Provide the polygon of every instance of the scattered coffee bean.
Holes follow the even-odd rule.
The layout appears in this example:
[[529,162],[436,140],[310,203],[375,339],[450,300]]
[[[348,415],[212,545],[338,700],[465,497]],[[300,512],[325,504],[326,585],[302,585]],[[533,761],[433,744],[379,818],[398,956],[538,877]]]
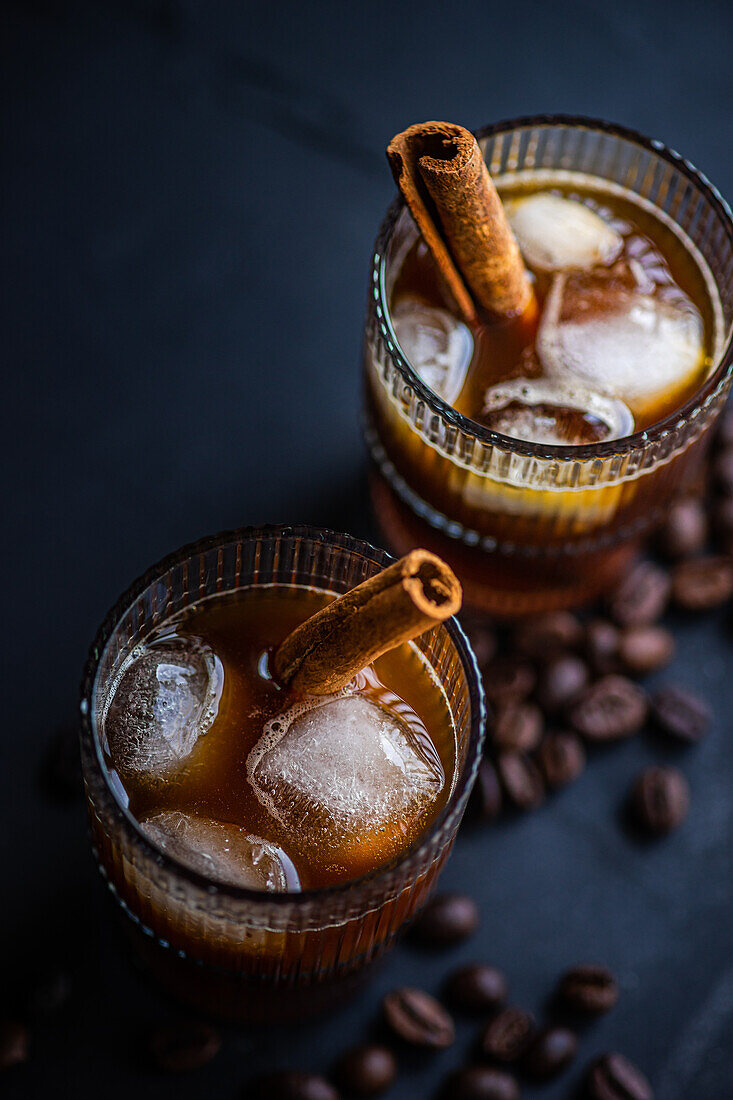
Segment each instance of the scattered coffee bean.
[[670,578],[666,571],[648,561],[642,561],[633,567],[610,598],[609,607],[613,619],[619,626],[628,626],[652,623],[660,618],[668,602],[670,591]]
[[385,1046],[374,1044],[368,1044],[352,1048],[345,1052],[339,1060],[334,1071],[335,1080],[349,1095],[361,1098],[378,1096],[389,1088],[394,1082],[397,1072],[397,1064],[394,1054]]
[[548,734],[538,749],[537,760],[548,788],[559,789],[574,781],[584,770],[586,759],[585,749],[579,737],[574,733],[561,731]]
[[524,1059],[523,1066],[528,1075],[536,1080],[548,1080],[560,1074],[572,1061],[577,1053],[578,1041],[575,1033],[565,1028],[553,1027],[544,1029],[535,1040]]
[[30,1036],[27,1028],[18,1021],[2,1020],[0,1024],[0,1071],[27,1061],[29,1054]]
[[611,971],[604,966],[593,964],[582,964],[569,969],[562,977],[559,984],[558,993],[559,998],[567,1007],[576,1012],[587,1015],[601,1015],[607,1013],[616,1005],[619,995],[618,985]]
[[484,686],[488,699],[496,705],[505,704],[514,700],[520,700],[529,696],[535,687],[536,675],[532,664],[523,658],[507,655],[499,658],[491,663],[484,673]]
[[672,590],[675,603],[685,610],[696,612],[710,610],[725,603],[733,593],[733,568],[729,559],[723,556],[710,555],[682,562],[675,566],[672,573]]
[[719,451],[712,463],[712,471],[713,479],[716,485],[721,492],[727,495],[733,495],[733,446],[726,446]]
[[622,632],[619,647],[619,657],[626,670],[634,675],[641,676],[647,675],[668,665],[674,656],[675,648],[674,635],[664,627],[652,625],[643,625],[627,628]]
[[675,768],[660,766],[652,766],[643,770],[634,782],[631,793],[631,805],[638,823],[646,830],[656,835],[664,835],[679,827],[686,818],[689,810],[689,786],[683,774]]
[[491,761],[487,758],[483,758],[479,764],[477,778],[471,796],[471,812],[474,818],[483,822],[489,822],[495,820],[501,811],[502,805],[501,787],[496,769]]
[[558,611],[544,614],[525,620],[517,625],[513,634],[514,645],[517,651],[533,660],[544,661],[565,651],[577,648],[583,643],[584,629],[578,617],[567,611]]
[[707,518],[701,499],[690,497],[673,503],[659,532],[659,548],[669,559],[678,559],[700,553],[704,548],[707,536]]
[[217,1031],[206,1023],[190,1022],[180,1023],[159,1027],[150,1035],[149,1050],[154,1063],[161,1069],[172,1072],[182,1072],[196,1069],[206,1064],[214,1058],[221,1048],[221,1039]]
[[638,732],[645,720],[647,713],[647,702],[645,694],[637,684],[622,676],[612,674],[602,678],[587,688],[570,708],[569,719],[575,730],[591,742],[604,742],[620,739]]
[[551,714],[558,712],[570,704],[588,684],[590,677],[588,666],[580,657],[570,654],[554,657],[547,665],[540,676],[537,691],[537,697],[544,710]]
[[471,1066],[455,1071],[445,1082],[444,1087],[440,1094],[443,1100],[520,1100],[520,1091],[517,1081],[508,1072],[484,1066]]
[[502,1063],[511,1063],[517,1061],[525,1055],[535,1038],[535,1024],[531,1015],[516,1007],[509,1007],[504,1009],[490,1021],[481,1034],[479,1041],[481,1051],[485,1056]]
[[433,947],[447,947],[461,942],[469,937],[476,931],[479,921],[478,909],[473,899],[465,895],[454,893],[440,893],[432,896],[412,926],[411,933],[412,937],[421,943]]
[[685,743],[694,743],[702,739],[707,732],[711,721],[711,712],[705,703],[692,693],[674,685],[668,685],[654,693],[651,700],[651,709],[654,722],[659,730]]
[[444,988],[446,999],[455,1007],[465,1012],[474,1013],[489,1013],[502,1005],[507,995],[507,982],[502,972],[491,966],[483,964],[468,964],[452,972],[447,979]]
[[480,670],[486,669],[496,655],[497,645],[496,635],[488,625],[476,621],[463,624],[470,643],[475,655],[478,666]]
[[597,675],[605,675],[617,670],[617,657],[620,640],[620,632],[614,624],[604,619],[594,619],[589,622],[586,629],[585,646],[585,651],[592,668]]
[[544,727],[544,721],[542,713],[538,707],[529,702],[512,702],[501,708],[498,712],[493,729],[493,739],[500,749],[512,751],[531,752],[539,745]]
[[82,796],[83,790],[78,730],[73,727],[58,730],[48,744],[40,767],[40,785],[49,798],[60,803],[72,803]]
[[653,1100],[653,1092],[651,1086],[643,1073],[624,1057],[616,1053],[609,1053],[598,1058],[590,1067],[587,1078],[587,1090],[590,1100]]
[[541,773],[533,761],[522,753],[504,752],[497,757],[497,769],[506,795],[512,804],[521,810],[530,810],[540,805],[544,798],[544,787]]
[[48,1016],[60,1010],[68,1000],[71,993],[71,981],[69,976],[65,971],[51,967],[32,977],[29,982],[25,999],[25,1006],[29,1015],[33,1017]]
[[387,994],[383,1001],[383,1010],[386,1021],[391,1030],[406,1043],[417,1046],[434,1049],[443,1049],[449,1047],[455,1039],[455,1027],[452,1019],[445,1009],[432,997],[421,990],[409,987],[401,987]]
[[297,1071],[279,1071],[259,1078],[254,1084],[254,1092],[248,1090],[246,1094],[248,1098],[252,1095],[259,1100],[339,1100],[339,1093],[326,1079],[320,1076]]

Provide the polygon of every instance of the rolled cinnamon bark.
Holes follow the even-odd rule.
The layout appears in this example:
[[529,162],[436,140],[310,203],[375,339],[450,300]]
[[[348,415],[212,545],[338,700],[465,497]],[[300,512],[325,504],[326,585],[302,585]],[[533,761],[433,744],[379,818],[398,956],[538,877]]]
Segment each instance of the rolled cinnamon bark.
[[302,694],[328,694],[340,690],[361,670],[387,651],[415,637],[458,612],[462,598],[461,586],[450,568],[439,558],[428,551],[416,549],[389,567],[338,598],[301,624],[282,642],[274,656],[274,672],[280,682]]

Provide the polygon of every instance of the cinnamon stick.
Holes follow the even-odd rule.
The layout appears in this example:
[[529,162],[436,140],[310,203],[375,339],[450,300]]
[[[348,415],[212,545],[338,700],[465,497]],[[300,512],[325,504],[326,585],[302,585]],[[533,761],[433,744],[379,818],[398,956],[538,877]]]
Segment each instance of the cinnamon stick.
[[412,126],[392,139],[387,150],[387,156],[395,179],[431,252],[446,286],[462,318],[470,324],[476,317],[476,303],[495,316],[506,317],[522,314],[534,301],[533,290],[501,202],[474,136],[467,130],[455,124],[432,121]]
[[282,642],[274,656],[274,672],[280,682],[303,694],[328,694],[340,690],[361,670],[381,655],[402,643],[415,637],[458,612],[462,598],[461,586],[450,568],[437,556],[425,550],[415,549],[397,562],[338,598],[301,624]]

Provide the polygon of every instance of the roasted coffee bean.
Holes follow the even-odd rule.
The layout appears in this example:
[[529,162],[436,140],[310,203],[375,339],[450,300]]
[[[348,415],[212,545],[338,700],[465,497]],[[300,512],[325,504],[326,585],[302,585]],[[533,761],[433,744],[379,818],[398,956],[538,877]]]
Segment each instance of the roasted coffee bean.
[[374,1044],[365,1044],[346,1051],[339,1060],[334,1071],[334,1077],[341,1088],[351,1096],[362,1098],[378,1096],[388,1089],[394,1082],[397,1072],[397,1064],[394,1054],[385,1046]]
[[617,657],[620,640],[620,632],[614,624],[604,619],[594,619],[589,622],[586,629],[585,646],[585,652],[591,667],[597,675],[605,675],[616,670],[618,665]]
[[579,657],[571,654],[567,654],[551,659],[540,676],[537,691],[537,697],[543,709],[550,714],[560,711],[571,703],[589,683],[590,675],[586,662]]
[[645,694],[637,684],[622,676],[611,674],[597,681],[584,691],[569,710],[569,719],[575,730],[591,742],[605,742],[620,739],[638,732],[645,720],[647,713],[647,702]]
[[47,796],[55,802],[64,803],[72,803],[82,796],[83,790],[78,730],[72,727],[58,730],[48,744],[40,767],[40,785]]
[[495,706],[523,699],[530,695],[536,684],[536,674],[530,662],[520,657],[505,655],[492,662],[484,672],[483,681],[487,697]]
[[586,761],[586,753],[582,742],[578,736],[571,732],[558,731],[547,735],[540,746],[537,755],[538,763],[548,788],[559,789],[574,781],[583,772]]
[[180,1072],[194,1070],[204,1065],[213,1059],[221,1048],[221,1039],[219,1033],[213,1028],[205,1023],[191,1022],[181,1022],[175,1024],[159,1027],[150,1035],[149,1048],[153,1062],[161,1069],[172,1072]]
[[544,798],[544,787],[541,773],[532,760],[521,753],[503,752],[497,757],[497,768],[506,796],[512,804],[521,810],[530,810],[540,805]]
[[30,1037],[28,1030],[24,1025],[17,1021],[7,1020],[0,1020],[0,1070],[9,1068],[27,1061],[29,1055]]
[[408,1044],[433,1049],[443,1049],[449,1047],[455,1039],[455,1028],[452,1018],[436,1000],[422,990],[409,987],[401,987],[387,994],[383,1001],[383,1009],[386,1022],[395,1035]]
[[413,925],[411,932],[412,938],[427,946],[436,947],[447,947],[461,942],[469,937],[476,931],[480,919],[476,903],[468,896],[456,893],[441,893],[431,897]]
[[628,626],[652,623],[660,618],[668,602],[670,591],[670,579],[666,571],[648,561],[642,561],[633,567],[610,598],[609,609],[614,620],[619,626]]
[[590,1067],[587,1078],[587,1089],[589,1100],[653,1100],[653,1090],[645,1075],[623,1056],[616,1053],[609,1053],[598,1058]]
[[504,1009],[490,1021],[481,1034],[479,1041],[481,1052],[486,1056],[500,1063],[511,1063],[517,1061],[525,1055],[535,1038],[535,1024],[531,1015],[516,1007],[509,1007]]
[[676,560],[700,553],[704,548],[707,536],[707,518],[701,499],[690,497],[673,503],[667,514],[658,536],[659,548],[666,557]]
[[495,656],[497,648],[497,642],[495,633],[488,625],[481,622],[471,622],[463,624],[468,638],[475,655],[478,666],[480,670],[486,669]]
[[651,766],[642,771],[633,784],[631,794],[631,805],[638,823],[646,830],[656,835],[664,835],[679,827],[686,818],[689,810],[689,787],[686,779],[680,771],[674,768],[662,766]]
[[258,1100],[339,1100],[339,1093],[326,1079],[320,1076],[297,1071],[279,1071],[259,1078],[254,1084],[253,1089],[248,1089],[246,1093],[247,1098],[253,1095]]
[[502,805],[502,794],[498,774],[492,762],[487,758],[483,758],[479,764],[476,781],[472,792],[470,806],[472,815],[475,819],[485,822],[495,821],[501,811]]
[[502,1005],[507,995],[507,983],[505,977],[501,971],[491,966],[477,963],[463,966],[452,972],[447,978],[444,989],[446,999],[457,1008],[470,1013],[489,1013]]
[[535,1080],[548,1080],[560,1074],[572,1061],[577,1053],[578,1041],[575,1033],[566,1028],[553,1027],[542,1030],[524,1057],[523,1066],[526,1073]]
[[626,670],[635,675],[642,677],[667,666],[673,658],[675,650],[675,636],[668,630],[660,626],[650,625],[642,625],[627,628],[622,632],[619,647],[619,657]]
[[709,610],[724,604],[733,595],[733,568],[728,557],[710,555],[678,563],[672,571],[672,590],[675,603],[685,610],[696,612]]
[[566,1006],[576,1012],[587,1015],[601,1015],[607,1013],[616,1005],[619,995],[618,985],[611,971],[603,966],[592,964],[582,964],[572,968],[563,975],[559,983],[558,996]]
[[519,1100],[520,1092],[518,1084],[514,1077],[505,1071],[483,1066],[469,1066],[455,1072],[448,1077],[440,1094],[442,1100]]
[[538,707],[529,702],[512,702],[499,709],[493,728],[493,740],[500,749],[512,751],[531,752],[539,745],[544,729],[544,721],[542,713]]
[[733,495],[733,446],[726,446],[719,451],[713,460],[712,467],[712,472],[714,483],[721,492],[727,495]]
[[656,727],[661,731],[685,743],[694,743],[702,739],[708,731],[712,715],[706,704],[696,696],[685,689],[669,684],[655,692],[651,700],[651,711]]
[[577,648],[583,643],[584,630],[581,621],[569,611],[558,611],[543,614],[527,619],[516,626],[513,635],[514,645],[517,651],[533,660],[544,661],[563,652]]
[[71,993],[71,979],[65,971],[54,967],[50,967],[45,970],[33,975],[29,980],[24,1001],[28,1014],[33,1017],[47,1016],[59,1011],[67,1002]]

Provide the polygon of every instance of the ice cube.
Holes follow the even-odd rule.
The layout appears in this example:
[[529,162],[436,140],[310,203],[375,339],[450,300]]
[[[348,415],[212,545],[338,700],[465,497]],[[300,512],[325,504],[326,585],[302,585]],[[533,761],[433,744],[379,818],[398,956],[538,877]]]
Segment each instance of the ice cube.
[[262,891],[291,891],[300,889],[297,872],[289,857],[276,845],[262,838],[248,834],[244,827],[178,811],[164,811],[145,818],[140,822],[141,830],[163,851],[189,868],[215,881]]
[[[446,779],[439,756],[427,738],[420,740],[398,716],[360,695],[346,694],[322,700],[312,700],[298,705],[269,723],[247,761],[248,776],[258,798],[291,835],[308,837],[330,852],[354,852],[380,834],[384,837],[403,835],[442,790]],[[378,838],[373,852],[382,842]]]
[[536,379],[518,378],[491,387],[485,394],[482,423],[493,430],[516,439],[542,444],[559,445],[579,445],[617,438],[630,434],[634,426],[633,417],[623,402],[597,393],[582,385],[545,378]]
[[473,337],[467,326],[455,318],[446,310],[429,306],[412,297],[403,297],[395,306],[392,312],[392,320],[395,333],[405,356],[420,378],[440,397],[447,403],[453,403],[461,391],[473,353]]
[[575,269],[583,269],[612,263],[620,254],[623,243],[621,236],[596,213],[583,203],[546,193],[542,193],[520,198],[507,200],[504,204],[509,221],[525,260],[534,269],[547,272]]
[[103,727],[114,763],[118,770],[162,776],[171,772],[192,753],[200,739],[210,728],[216,716],[223,686],[224,673],[221,662],[211,649],[195,638],[170,636],[136,650],[123,667],[112,688],[103,715]]

